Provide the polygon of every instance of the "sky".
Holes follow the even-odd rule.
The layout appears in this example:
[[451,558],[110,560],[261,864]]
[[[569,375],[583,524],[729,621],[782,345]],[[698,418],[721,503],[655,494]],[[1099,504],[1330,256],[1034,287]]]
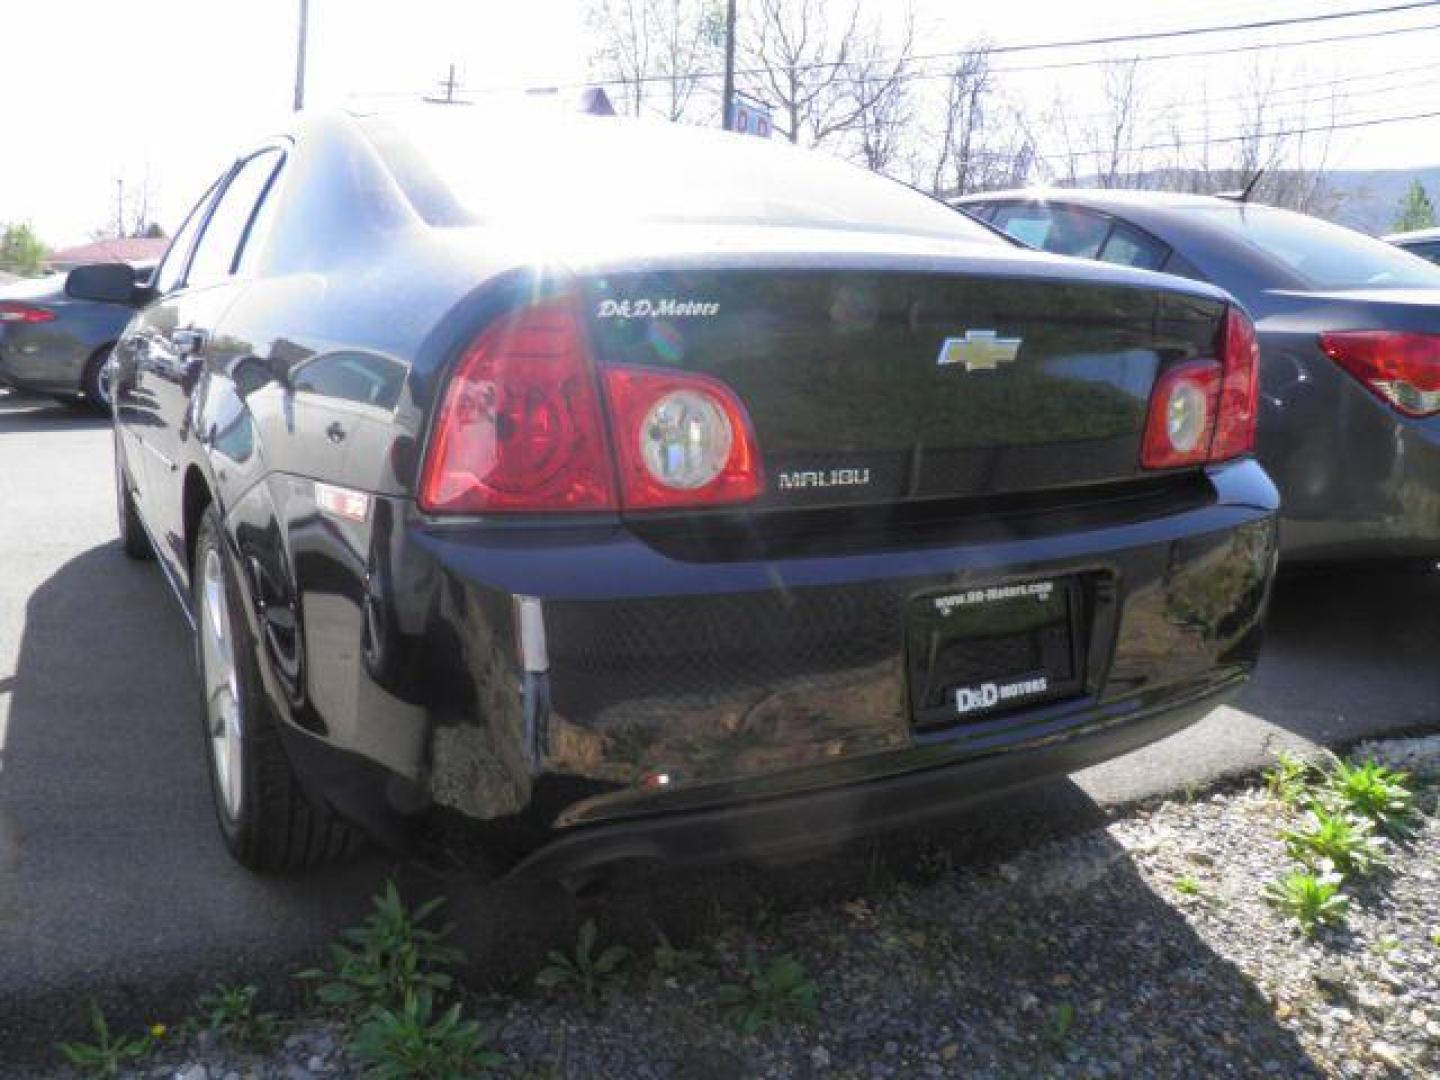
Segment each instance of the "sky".
[[[113,217],[118,179],[132,196],[148,184],[153,218],[172,231],[199,193],[238,151],[285,126],[292,106],[298,0],[10,0],[3,18],[6,46],[0,76],[5,138],[0,143],[0,221],[28,220],[51,246],[80,242]],[[1440,67],[1429,67],[1440,43],[1440,6],[1285,28],[1136,44],[997,55],[1008,96],[1037,109],[1060,97],[1082,115],[1100,108],[1100,72],[1092,66],[1033,72],[1013,69],[1109,56],[1265,45],[1246,54],[1149,60],[1138,68],[1149,101],[1176,101],[1182,127],[1200,130],[1199,96],[1211,99],[1212,132],[1238,125],[1239,94],[1254,77],[1273,80],[1281,119],[1329,111],[1332,92],[1344,91],[1334,110],[1346,122],[1440,110]],[[381,105],[434,92],[451,62],[468,91],[582,82],[593,47],[580,0],[311,0],[306,106]],[[913,0],[926,54],[958,49],[982,37],[998,47],[1389,6],[1386,0],[1025,0],[990,4]],[[1337,132],[1328,155],[1332,167],[1401,168],[1440,163],[1440,118]],[[1305,47],[1284,47],[1274,43],[1415,26],[1424,31]],[[870,0],[890,26],[903,0]]]

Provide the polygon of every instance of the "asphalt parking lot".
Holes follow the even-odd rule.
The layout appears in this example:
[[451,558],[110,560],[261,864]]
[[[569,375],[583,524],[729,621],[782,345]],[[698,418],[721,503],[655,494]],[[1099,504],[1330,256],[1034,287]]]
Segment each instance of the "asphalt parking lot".
[[[0,1052],[42,1038],[41,1028],[80,1017],[86,995],[143,1009],[237,974],[263,978],[295,967],[337,928],[355,920],[390,867],[377,856],[336,871],[281,878],[258,878],[231,864],[214,833],[184,623],[155,567],[129,563],[119,550],[115,533],[109,424],[67,407],[0,393]],[[988,833],[992,842],[1014,848],[1036,835],[1068,828],[1115,805],[1252,770],[1282,745],[1345,744],[1364,736],[1434,727],[1440,693],[1440,667],[1431,658],[1440,634],[1440,573],[1351,573],[1284,581],[1276,597],[1265,661],[1242,702],[1165,743],[954,825],[956,833]],[[512,942],[549,917],[532,906],[479,892],[465,915],[484,927],[481,939]],[[757,870],[710,871],[704,890],[710,900],[753,892]]]

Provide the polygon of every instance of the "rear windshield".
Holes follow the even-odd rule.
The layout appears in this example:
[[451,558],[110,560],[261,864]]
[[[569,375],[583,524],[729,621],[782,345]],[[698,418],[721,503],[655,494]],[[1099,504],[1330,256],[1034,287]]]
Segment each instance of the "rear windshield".
[[436,226],[466,226],[531,220],[612,226],[626,221],[731,224],[903,233],[1004,245],[1004,241],[946,205],[899,184],[826,155],[746,136],[676,125],[568,115],[455,115],[458,110],[432,110],[361,121],[367,132],[421,215]]
[[1354,231],[1301,214],[1266,207],[1237,205],[1233,207],[1207,207],[1199,212],[1248,243],[1288,266],[1315,289],[1408,287],[1440,287],[1440,268],[1389,244]]

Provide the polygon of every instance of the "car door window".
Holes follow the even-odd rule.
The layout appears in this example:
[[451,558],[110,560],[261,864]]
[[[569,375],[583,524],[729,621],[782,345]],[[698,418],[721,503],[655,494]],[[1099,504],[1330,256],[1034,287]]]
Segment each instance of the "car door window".
[[152,281],[157,294],[164,295],[174,290],[183,278],[186,265],[205,217],[205,213],[220,182],[216,180],[192,209],[168,247],[160,265],[156,268]]
[[1168,247],[1142,231],[1120,221],[1115,221],[1109,236],[1106,240],[1099,256],[1103,262],[1152,270],[1157,270],[1164,264],[1169,253]]
[[1405,245],[1404,249],[1433,263],[1440,264],[1440,242],[1426,243]]
[[187,286],[202,287],[224,281],[233,273],[241,245],[261,198],[277,168],[281,156],[279,150],[267,150],[248,158],[232,176],[222,193],[198,242],[186,279]]
[[1001,206],[995,213],[993,224],[1008,234],[1031,246],[1053,253],[1095,259],[1110,230],[1110,221],[1102,215],[1066,206],[1047,204]]

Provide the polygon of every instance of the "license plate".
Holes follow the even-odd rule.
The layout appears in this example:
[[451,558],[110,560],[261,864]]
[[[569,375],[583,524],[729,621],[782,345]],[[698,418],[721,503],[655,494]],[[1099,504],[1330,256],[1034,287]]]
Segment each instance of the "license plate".
[[908,673],[913,722],[920,728],[974,721],[1080,693],[1084,682],[1081,652],[1084,591],[1081,578],[1071,576],[990,585],[927,595],[911,601],[907,639]]

